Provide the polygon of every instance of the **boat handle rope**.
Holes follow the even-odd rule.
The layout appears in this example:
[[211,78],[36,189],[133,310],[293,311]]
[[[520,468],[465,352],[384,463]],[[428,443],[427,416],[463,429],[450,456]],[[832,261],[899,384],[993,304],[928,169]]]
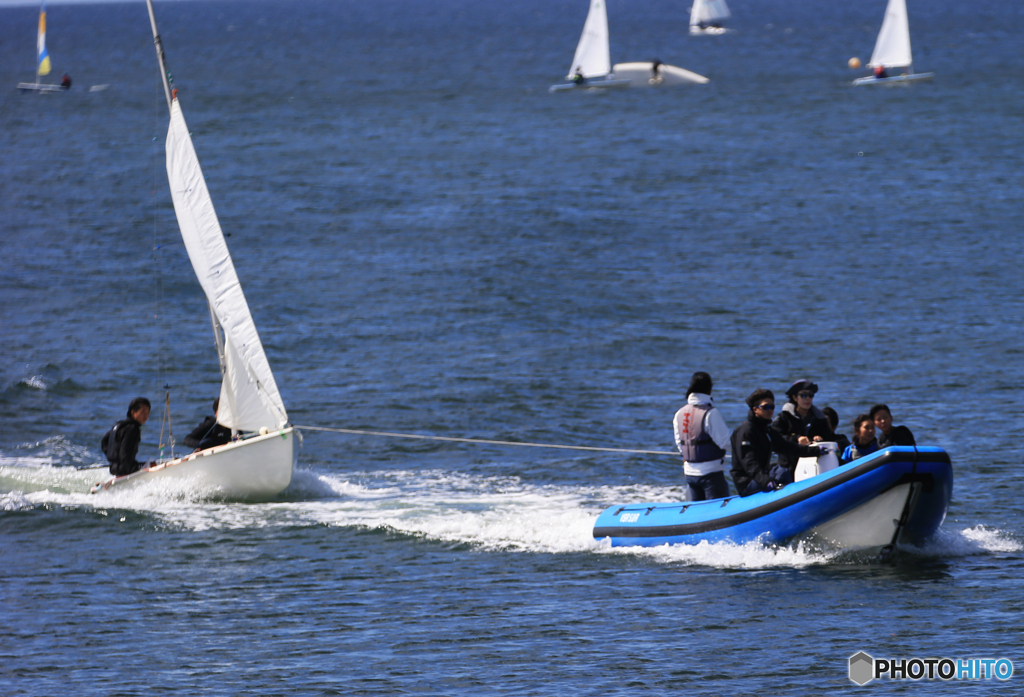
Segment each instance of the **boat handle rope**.
[[325,427],[293,424],[294,428],[302,430],[328,432],[345,434],[440,441],[489,445],[515,446],[601,452],[657,455],[679,457],[679,452],[660,451],[637,449],[611,448],[540,443],[438,436],[425,435]]

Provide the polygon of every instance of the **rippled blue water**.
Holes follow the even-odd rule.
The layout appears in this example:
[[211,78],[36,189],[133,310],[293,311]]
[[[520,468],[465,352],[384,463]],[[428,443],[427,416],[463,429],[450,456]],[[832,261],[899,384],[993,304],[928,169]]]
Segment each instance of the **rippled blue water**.
[[[908,89],[851,89],[847,58],[869,58],[885,3],[734,2],[733,35],[689,38],[685,2],[614,3],[609,9],[613,62],[659,58],[710,77],[703,88],[548,95],[567,70],[587,8],[584,2],[157,2],[168,58],[232,253],[290,416],[298,424],[562,444],[671,450],[671,419],[694,369],[714,374],[716,398],[731,427],[745,418],[744,396],[760,385],[782,392],[797,377],[812,377],[845,423],[879,400],[924,443],[948,449],[956,471],[954,499],[941,534],[926,550],[903,549],[889,562],[796,548],[710,546],[612,551],[589,537],[595,515],[611,503],[678,498],[681,474],[674,458],[428,443],[307,432],[293,486],[270,504],[217,503],[177,490],[89,496],[100,436],[137,393],[161,402],[169,384],[177,437],[205,415],[219,379],[204,302],[178,237],[162,163],[166,115],[143,4],[50,5],[48,43],[56,74],[72,73],[73,91],[50,97],[0,91],[0,690],[5,694],[272,694],[817,694],[847,686],[847,657],[861,649],[876,656],[1008,657],[1024,670],[1020,649],[1021,491],[1022,284],[1020,270],[1024,10],[1015,4],[910,3],[916,70],[936,72],[935,81]],[[0,86],[32,78],[36,7],[0,8]],[[891,691],[959,692],[969,685],[889,683]],[[144,429],[143,455],[155,456],[157,418]],[[1018,679],[974,689],[1014,693]]]

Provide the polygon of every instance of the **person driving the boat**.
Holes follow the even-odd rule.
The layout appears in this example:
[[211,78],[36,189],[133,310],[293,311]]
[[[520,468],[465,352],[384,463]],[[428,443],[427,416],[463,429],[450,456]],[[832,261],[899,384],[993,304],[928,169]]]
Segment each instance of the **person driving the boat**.
[[214,415],[208,417],[187,436],[182,440],[185,446],[194,448],[198,451],[229,443],[232,439],[232,433],[230,429],[221,425],[216,421],[219,410],[219,397],[213,401]]
[[577,85],[582,84],[585,80],[581,70],[581,66],[577,66],[574,73],[570,78],[570,81]]
[[134,473],[144,467],[147,463],[139,463],[136,458],[141,440],[141,428],[148,419],[151,408],[149,400],[143,397],[136,397],[129,405],[126,418],[116,423],[102,438],[101,446],[110,464],[109,471],[113,476],[122,476]]
[[875,434],[875,422],[870,414],[861,414],[856,417],[853,423],[854,427],[853,443],[843,450],[841,461],[846,463],[865,456],[877,451],[879,447]]
[[889,407],[885,404],[877,404],[871,408],[869,414],[873,421],[876,428],[881,432],[878,439],[880,448],[896,445],[901,446],[916,446],[916,441],[910,429],[902,425],[893,427],[892,422],[892,416]]
[[775,408],[774,392],[760,387],[745,400],[750,408],[747,420],[734,431],[731,438],[732,456],[732,477],[738,493],[744,497],[757,493],[777,490],[793,481],[793,470],[781,464],[771,465],[771,456],[773,452],[780,455],[786,454],[794,462],[805,456],[816,457],[822,454],[821,447],[788,441],[772,430],[771,421]]
[[873,74],[876,79],[883,79],[889,77],[883,65],[877,65],[874,69]]
[[687,392],[687,404],[678,410],[673,420],[675,441],[682,456],[685,479],[690,491],[690,500],[699,501],[729,497],[729,486],[724,473],[725,456],[729,445],[729,430],[719,410],[713,406],[711,395],[713,384],[711,376],[705,372],[697,372],[692,375]]
[[[802,379],[793,383],[786,393],[788,400],[772,424],[773,430],[785,440],[802,445],[807,445],[825,440],[831,433],[827,417],[820,409],[812,403],[819,387],[808,379]],[[797,459],[787,454],[780,454],[779,463],[790,469],[795,469]]]

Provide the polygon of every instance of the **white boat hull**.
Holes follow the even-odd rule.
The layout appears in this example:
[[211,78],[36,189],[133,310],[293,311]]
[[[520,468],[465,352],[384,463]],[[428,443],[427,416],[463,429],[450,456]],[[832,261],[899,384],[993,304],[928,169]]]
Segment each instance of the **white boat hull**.
[[190,454],[184,457],[156,464],[129,475],[111,478],[94,486],[92,494],[114,489],[119,490],[160,481],[173,481],[182,483],[204,494],[226,499],[260,500],[272,497],[282,492],[291,482],[296,453],[294,429],[290,427]]
[[16,88],[23,91],[54,92],[60,92],[66,90],[61,85],[57,84],[33,83],[19,83]]
[[658,75],[655,77],[652,71],[653,62],[633,62],[617,64],[612,68],[617,79],[628,79],[631,87],[679,86],[693,84],[705,84],[709,82],[708,78],[687,70],[671,65],[663,64],[659,66]]
[[729,28],[721,27],[709,27],[701,28],[697,26],[690,26],[690,34],[695,36],[702,35],[722,35],[730,32]]
[[905,484],[896,487],[844,514],[810,530],[805,537],[841,548],[863,548],[884,547],[896,542],[895,536],[900,527],[900,522],[912,491],[912,484]]
[[904,84],[917,81],[929,80],[933,78],[934,73],[916,73],[883,78],[878,78],[870,76],[854,80],[852,84],[858,86],[875,84],[893,86]]
[[570,82],[550,86],[549,92],[580,89],[599,89],[629,87],[631,84],[629,80],[619,79],[616,77],[610,77],[586,80],[580,83]]

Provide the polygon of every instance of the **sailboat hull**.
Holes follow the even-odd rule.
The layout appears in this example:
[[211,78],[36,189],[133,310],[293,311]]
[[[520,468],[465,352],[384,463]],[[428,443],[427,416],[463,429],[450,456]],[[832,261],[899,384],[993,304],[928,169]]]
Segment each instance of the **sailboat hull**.
[[569,82],[561,84],[553,85],[549,88],[549,92],[573,90],[599,89],[629,87],[631,83],[630,80],[618,79],[615,77],[603,77],[605,78],[588,79],[580,83]]
[[616,64],[613,69],[616,78],[629,79],[631,87],[678,86],[696,84],[705,84],[709,82],[708,78],[676,66],[664,64],[659,65],[658,77],[654,77],[652,71],[653,62],[632,62]]
[[16,88],[24,92],[25,91],[50,92],[56,92],[67,91],[60,85],[56,84],[34,83],[19,83]]
[[117,490],[169,481],[184,484],[205,495],[234,500],[263,500],[279,494],[290,484],[296,455],[294,429],[291,427],[234,442],[147,467],[133,474],[111,478],[92,487],[93,494],[113,489]]
[[877,78],[873,76],[868,76],[854,80],[852,84],[858,86],[875,84],[893,86],[903,85],[913,82],[933,79],[934,73],[913,73],[915,74],[902,75],[883,78]]

